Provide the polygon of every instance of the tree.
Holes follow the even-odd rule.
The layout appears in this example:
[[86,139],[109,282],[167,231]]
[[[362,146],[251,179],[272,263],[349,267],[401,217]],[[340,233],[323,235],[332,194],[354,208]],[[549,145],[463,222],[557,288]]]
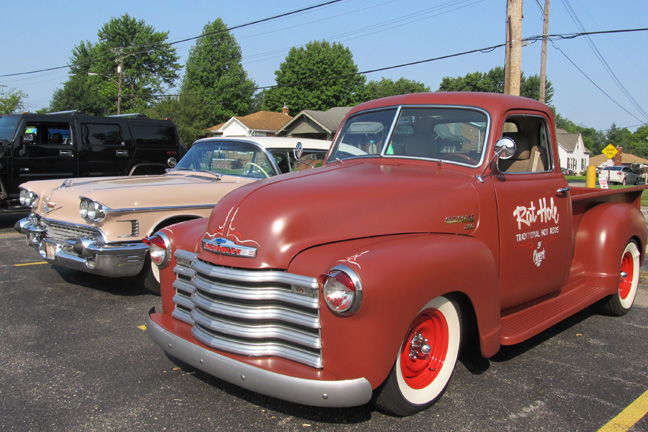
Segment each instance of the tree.
[[632,133],[629,129],[625,128],[621,128],[617,127],[616,123],[612,123],[611,127],[607,131],[606,136],[606,140],[609,145],[610,143],[616,147],[622,147],[625,154],[626,153],[633,153],[632,138]]
[[392,79],[383,78],[379,81],[369,81],[366,88],[367,94],[367,100],[371,100],[384,97],[398,95],[423,92],[429,92],[430,88],[419,82],[402,78],[394,82]]
[[120,110],[124,112],[142,111],[149,104],[153,94],[163,91],[166,86],[171,86],[178,77],[179,64],[175,49],[166,42],[169,32],[156,32],[152,27],[125,14],[118,18],[113,18],[98,31],[98,42],[94,44],[88,41],[82,41],[72,52],[69,81],[65,83],[63,88],[57,91],[51,105],[57,109],[78,109],[78,104],[85,105],[84,110],[94,113],[105,114],[117,111],[119,87],[122,94]]
[[[438,91],[458,91],[481,92],[504,93],[505,73],[503,67],[495,67],[486,73],[478,72],[474,72],[458,78],[444,77]],[[526,78],[522,72],[521,81],[521,96],[539,100],[539,94],[540,80],[538,75],[533,75]],[[546,92],[545,101],[548,106],[552,99],[554,91],[551,82],[547,80],[546,87]]]
[[339,43],[330,44],[325,41],[311,41],[304,47],[295,47],[291,48],[285,60],[275,72],[277,86],[266,90],[263,105],[264,109],[272,111],[280,111],[286,103],[292,112],[296,113],[305,109],[320,110],[327,110],[333,107],[354,105],[366,99],[365,84],[366,78],[358,74],[358,70],[350,50]]
[[204,137],[206,128],[212,125],[208,119],[208,110],[200,97],[195,95],[181,95],[178,97],[166,98],[160,101],[153,107],[145,112],[150,118],[169,118],[176,124],[180,141],[189,147],[196,139]]
[[648,125],[643,125],[636,130],[632,135],[631,139],[632,141],[631,145],[634,150],[634,154],[641,157],[648,158]]
[[180,92],[187,94],[194,94],[200,97],[208,108],[208,118],[212,125],[223,122],[236,115],[244,115],[249,114],[253,95],[256,85],[248,76],[241,64],[242,56],[240,47],[222,20],[219,18],[203,27],[202,36],[190,51]]
[[9,114],[15,113],[19,111],[24,111],[25,107],[24,100],[29,96],[20,90],[12,89],[7,91],[0,89],[0,115]]

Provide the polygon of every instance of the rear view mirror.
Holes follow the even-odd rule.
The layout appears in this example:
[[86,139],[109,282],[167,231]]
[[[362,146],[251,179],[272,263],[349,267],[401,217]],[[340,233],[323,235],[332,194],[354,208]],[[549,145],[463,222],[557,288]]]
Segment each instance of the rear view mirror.
[[498,158],[504,160],[510,159],[515,154],[516,148],[516,144],[511,138],[503,137],[496,142],[495,147],[495,153]]

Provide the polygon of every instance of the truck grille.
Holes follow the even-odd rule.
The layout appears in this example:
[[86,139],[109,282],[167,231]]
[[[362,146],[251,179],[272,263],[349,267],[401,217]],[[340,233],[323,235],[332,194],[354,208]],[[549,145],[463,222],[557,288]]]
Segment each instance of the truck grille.
[[96,229],[73,224],[68,224],[50,220],[43,219],[41,223],[44,227],[46,231],[46,238],[59,243],[63,243],[68,240],[77,240],[81,238],[91,238],[102,239],[103,237],[100,231]]
[[322,368],[319,308],[319,285],[317,279],[278,271],[253,271],[228,268],[214,265],[197,259],[196,254],[178,249],[175,253],[176,261],[174,287],[176,291],[173,301],[176,306],[171,316],[193,326],[192,333],[194,337],[209,347],[236,354],[257,357],[273,356],[285,358],[317,368]]

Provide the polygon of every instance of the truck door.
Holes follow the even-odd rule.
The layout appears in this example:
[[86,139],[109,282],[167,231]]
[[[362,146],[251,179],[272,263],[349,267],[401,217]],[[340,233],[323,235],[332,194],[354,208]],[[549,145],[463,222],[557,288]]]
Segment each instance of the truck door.
[[73,136],[70,121],[54,121],[28,120],[21,123],[19,133],[14,142],[12,158],[13,162],[12,179],[15,187],[24,182],[32,180],[76,177],[77,169],[77,152],[73,144]]
[[79,126],[81,138],[80,167],[82,177],[93,176],[103,176],[124,175],[128,174],[133,153],[132,142],[130,135],[122,122],[116,121],[102,122],[98,120],[82,121]]
[[504,126],[502,136],[508,136],[516,142],[516,152],[512,159],[498,161],[498,171],[493,178],[500,222],[500,293],[503,310],[558,293],[568,276],[572,258],[572,217],[571,200],[566,179],[555,166],[554,153],[557,144],[551,142],[549,120],[542,116],[520,114],[509,116]]

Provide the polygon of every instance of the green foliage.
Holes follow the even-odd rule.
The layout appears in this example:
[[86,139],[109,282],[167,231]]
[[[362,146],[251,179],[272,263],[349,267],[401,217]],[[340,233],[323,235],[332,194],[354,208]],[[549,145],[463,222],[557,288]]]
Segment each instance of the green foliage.
[[245,115],[250,113],[252,98],[256,85],[248,76],[241,64],[242,55],[240,47],[222,20],[219,18],[203,27],[202,37],[191,50],[186,65],[186,69],[181,88],[182,93],[198,95],[207,107],[209,122],[213,125],[223,122],[236,115]]
[[109,114],[117,112],[118,90],[121,84],[122,95],[121,113],[143,111],[150,103],[153,94],[161,92],[167,86],[171,86],[178,77],[179,64],[175,49],[166,42],[169,32],[156,32],[152,27],[125,14],[118,18],[113,18],[98,31],[98,42],[94,44],[88,41],[83,41],[72,50],[70,77],[62,89],[57,90],[51,103],[51,110],[80,109],[92,114]]
[[383,78],[379,81],[369,81],[366,88],[367,96],[367,100],[371,100],[390,96],[414,93],[429,92],[430,88],[419,82],[402,78],[394,82],[394,80]]
[[24,111],[25,107],[24,104],[24,100],[29,96],[20,90],[13,89],[6,91],[0,88],[0,115],[16,113],[17,112]]
[[284,104],[288,105],[291,113],[297,113],[305,109],[320,110],[324,111],[333,107],[354,105],[367,99],[365,91],[365,77],[357,74],[358,70],[350,50],[339,43],[330,44],[325,41],[311,41],[304,47],[293,47],[280,67],[275,73],[277,86],[266,91],[264,96],[263,109],[271,111],[280,111]]
[[607,145],[605,133],[602,132],[593,128],[589,128],[577,125],[571,121],[563,117],[559,114],[556,114],[556,127],[563,129],[570,133],[580,133],[582,136],[584,144],[594,155],[599,154],[603,148]]
[[162,119],[169,118],[176,124],[180,141],[189,147],[195,140],[205,136],[205,129],[211,125],[208,119],[208,113],[206,108],[200,97],[195,95],[182,95],[178,97],[167,98],[158,102],[154,107],[145,112],[149,117]]
[[[504,67],[495,67],[486,73],[478,72],[474,72],[458,78],[444,77],[437,91],[458,91],[479,92],[504,93],[505,75]],[[522,96],[538,100],[539,98],[540,80],[538,75],[533,75],[527,78],[522,72],[520,94]],[[554,92],[551,82],[547,80],[545,92],[545,101],[548,106],[551,102]]]

